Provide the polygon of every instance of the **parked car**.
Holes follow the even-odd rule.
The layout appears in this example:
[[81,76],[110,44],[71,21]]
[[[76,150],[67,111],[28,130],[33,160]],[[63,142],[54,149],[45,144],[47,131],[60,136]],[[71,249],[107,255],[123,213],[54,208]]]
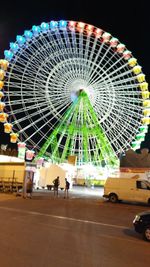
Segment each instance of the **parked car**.
[[150,242],[150,210],[148,211],[142,212],[136,215],[133,221],[133,224],[136,232],[140,233],[144,236],[143,237],[145,240]]

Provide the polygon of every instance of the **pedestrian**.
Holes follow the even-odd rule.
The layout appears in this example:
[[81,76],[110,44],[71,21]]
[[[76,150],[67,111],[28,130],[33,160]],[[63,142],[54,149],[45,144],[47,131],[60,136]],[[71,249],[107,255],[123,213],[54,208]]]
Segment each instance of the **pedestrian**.
[[26,188],[26,197],[32,198],[33,184],[32,179],[29,177],[27,181]]
[[55,178],[53,182],[54,186],[54,196],[58,196],[58,188],[60,183],[59,178],[59,176],[57,176],[56,180]]
[[65,194],[64,198],[69,198],[69,191],[68,193],[70,186],[70,184],[68,180],[67,179],[66,177],[65,180]]

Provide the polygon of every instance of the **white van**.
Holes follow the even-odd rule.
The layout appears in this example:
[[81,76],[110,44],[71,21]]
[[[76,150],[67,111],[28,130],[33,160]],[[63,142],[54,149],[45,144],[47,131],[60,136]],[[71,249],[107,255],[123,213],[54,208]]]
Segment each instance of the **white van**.
[[110,178],[112,177],[107,178],[107,179],[104,186],[104,193],[103,197],[106,198],[107,198],[113,203],[114,203],[120,200],[128,201],[141,202],[146,203],[150,205],[150,182],[147,180],[141,179],[140,180],[138,175],[137,175],[130,178]]

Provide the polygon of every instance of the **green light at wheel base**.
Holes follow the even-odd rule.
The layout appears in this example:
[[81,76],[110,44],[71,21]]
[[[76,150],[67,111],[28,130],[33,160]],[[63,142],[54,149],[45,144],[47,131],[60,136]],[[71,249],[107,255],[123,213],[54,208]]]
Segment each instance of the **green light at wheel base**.
[[69,107],[62,118],[60,123],[56,127],[50,135],[47,140],[42,147],[39,152],[37,158],[42,157],[49,151],[51,155],[51,159],[56,162],[63,162],[67,159],[69,155],[77,155],[77,164],[82,165],[82,164],[91,162],[97,165],[107,165],[111,166],[118,165],[118,159],[107,137],[104,133],[101,127],[96,114],[86,92],[81,89],[78,96],[77,100]]

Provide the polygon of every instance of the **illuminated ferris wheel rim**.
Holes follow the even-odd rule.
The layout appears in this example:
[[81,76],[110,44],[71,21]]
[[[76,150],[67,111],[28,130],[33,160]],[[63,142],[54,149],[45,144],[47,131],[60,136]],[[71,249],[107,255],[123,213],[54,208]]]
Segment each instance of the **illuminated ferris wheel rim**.
[[[145,81],[145,75],[142,73],[141,68],[129,50],[115,38],[108,33],[96,27],[82,22],[68,21],[52,21],[49,23],[42,22],[40,26],[33,26],[31,30],[25,31],[23,36],[17,36],[15,43],[10,43],[10,50],[5,50],[5,57],[9,62],[9,66],[10,72],[6,74],[6,84],[10,89],[21,85],[21,100],[18,104],[23,106],[25,116],[36,131],[39,131],[42,138],[43,133],[36,124],[38,120],[34,121],[33,113],[29,113],[29,108],[27,104],[31,101],[39,112],[39,116],[42,112],[44,119],[44,125],[48,123],[49,118],[44,112],[51,112],[51,115],[60,120],[63,116],[63,112],[65,106],[69,107],[78,96],[80,89],[84,89],[88,95],[91,102],[97,114],[102,127],[112,143],[116,141],[116,134],[121,138],[122,130],[126,133],[121,142],[125,141],[124,149],[135,137],[138,133],[138,129],[142,126],[144,120],[148,120],[147,116],[148,112],[147,108],[144,109],[145,113],[143,115],[143,105],[144,101],[148,101],[148,96],[143,96],[148,87]],[[11,108],[10,114],[13,114],[15,120],[14,124],[24,135],[28,141],[31,137],[26,134],[26,130],[30,126],[22,127],[21,122],[24,119],[18,117],[18,112],[20,108],[14,108],[16,104],[12,102],[12,96],[19,93],[17,88],[16,92],[10,90],[7,92],[8,100],[5,104],[10,104]],[[60,81],[61,73],[63,74],[63,82],[58,86]],[[47,102],[47,107],[42,108],[43,101]],[[127,122],[132,118],[134,126]],[[54,62],[50,71],[50,60]],[[127,130],[131,130],[131,135],[127,135]],[[123,148],[119,144],[118,152]],[[19,84],[15,83],[14,79],[21,82]],[[51,129],[54,129],[53,124],[49,124]],[[35,142],[31,140],[31,144],[35,146]],[[53,85],[57,82],[56,89]],[[34,91],[34,99],[31,97]],[[27,89],[31,86],[31,91]],[[13,77],[13,70],[15,74]],[[58,98],[61,99],[59,103]]]

